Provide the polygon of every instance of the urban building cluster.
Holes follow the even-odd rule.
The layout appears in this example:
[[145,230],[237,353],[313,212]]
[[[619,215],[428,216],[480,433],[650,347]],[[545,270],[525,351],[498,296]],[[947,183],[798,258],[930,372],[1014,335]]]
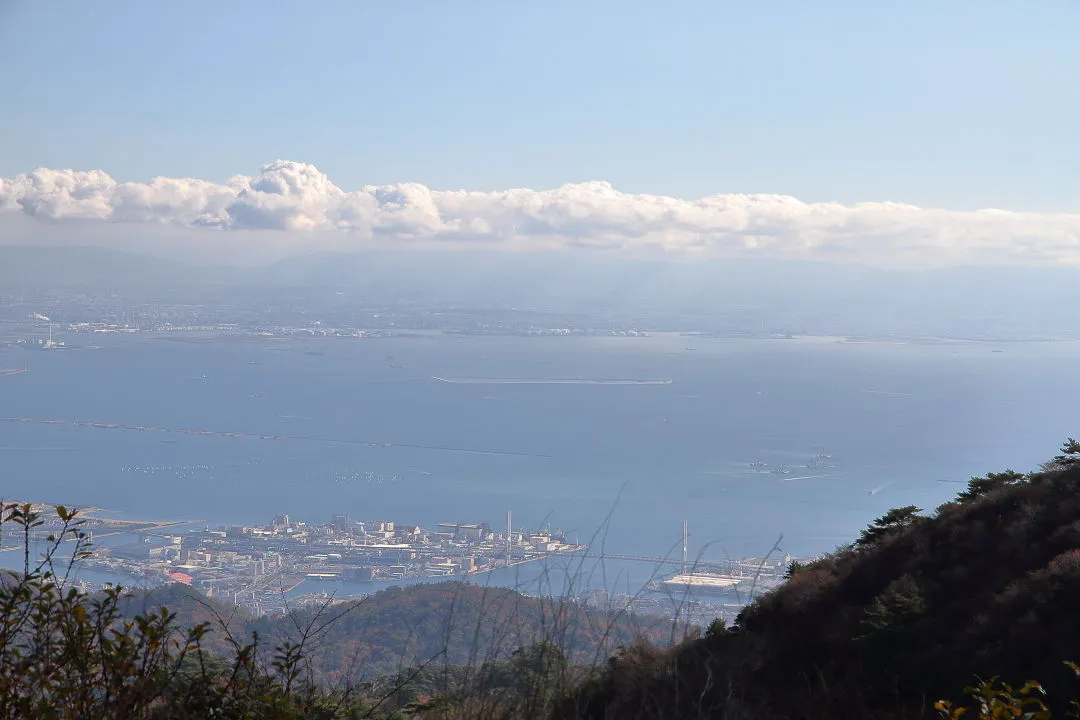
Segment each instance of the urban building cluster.
[[133,545],[96,548],[88,563],[93,568],[128,574],[151,581],[176,581],[191,584],[212,595],[259,609],[283,603],[283,595],[306,581],[366,582],[466,576],[547,557],[584,550],[586,546],[569,543],[562,534],[510,528],[495,530],[485,523],[442,523],[435,529],[386,521],[354,521],[344,514],[334,515],[327,524],[311,524],[295,520],[283,513],[262,526],[238,525],[180,533],[142,534],[142,541]]
[[205,288],[194,294],[128,288],[127,292],[85,288],[63,292],[29,288],[0,290],[0,344],[26,347],[85,348],[112,335],[144,333],[176,339],[194,336],[204,342],[251,341],[277,339],[398,338],[435,333],[493,336],[602,336],[643,337],[659,329],[646,318],[609,316],[583,317],[577,314],[514,308],[475,308],[440,302],[343,302],[341,297],[297,296],[288,300],[231,292],[204,297]]
[[[509,513],[506,528],[494,529],[489,524],[442,522],[434,530],[388,521],[354,521],[345,514],[334,514],[326,524],[309,524],[281,514],[262,526],[235,525],[184,531],[187,521],[146,521],[103,518],[90,509],[80,515],[80,528],[90,540],[137,536],[138,542],[123,544],[95,543],[83,567],[129,578],[127,585],[155,586],[175,582],[193,585],[210,595],[242,605],[259,614],[279,614],[303,605],[363,596],[375,587],[342,587],[336,583],[458,578],[557,555],[585,551],[587,546],[567,542],[564,534],[511,528]],[[731,621],[750,599],[781,584],[792,561],[813,562],[786,554],[761,558],[728,558],[722,561],[606,555],[610,560],[636,560],[677,567],[675,574],[656,577],[640,592],[621,594],[591,587],[568,599],[605,611],[655,616],[701,624],[719,616]],[[31,532],[32,540],[43,541],[63,527],[54,507],[37,503],[30,505],[43,522]],[[87,591],[101,590],[100,575],[92,582],[76,574],[72,581]]]

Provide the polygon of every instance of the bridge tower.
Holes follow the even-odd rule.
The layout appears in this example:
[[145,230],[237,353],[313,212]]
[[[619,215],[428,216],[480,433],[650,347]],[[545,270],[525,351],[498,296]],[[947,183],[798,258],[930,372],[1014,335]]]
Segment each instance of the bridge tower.
[[682,536],[682,550],[681,571],[682,575],[686,573],[686,569],[688,552],[688,524],[686,520],[683,521]]

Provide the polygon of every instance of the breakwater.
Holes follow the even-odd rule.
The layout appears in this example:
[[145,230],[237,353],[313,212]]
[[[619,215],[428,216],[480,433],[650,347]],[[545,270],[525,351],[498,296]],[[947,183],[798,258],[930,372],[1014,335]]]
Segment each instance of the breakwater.
[[448,378],[437,376],[431,376],[431,379],[444,383],[455,384],[560,384],[583,385],[668,385],[673,382],[669,379],[619,379],[597,378],[491,378],[487,377],[465,378]]

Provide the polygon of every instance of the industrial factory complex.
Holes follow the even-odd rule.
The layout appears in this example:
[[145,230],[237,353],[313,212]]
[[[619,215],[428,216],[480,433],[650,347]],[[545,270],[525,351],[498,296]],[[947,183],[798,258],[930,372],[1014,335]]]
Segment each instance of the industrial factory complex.
[[334,515],[327,524],[309,524],[280,514],[264,526],[207,527],[180,533],[142,533],[138,543],[110,547],[96,546],[88,562],[89,568],[130,575],[152,582],[176,581],[197,586],[212,595],[258,608],[282,603],[282,595],[306,581],[366,582],[467,576],[557,555],[583,551],[587,546],[568,543],[562,534],[542,531],[514,530],[509,512],[506,527],[495,531],[488,524],[442,523],[435,529],[386,521],[356,521],[343,514]]

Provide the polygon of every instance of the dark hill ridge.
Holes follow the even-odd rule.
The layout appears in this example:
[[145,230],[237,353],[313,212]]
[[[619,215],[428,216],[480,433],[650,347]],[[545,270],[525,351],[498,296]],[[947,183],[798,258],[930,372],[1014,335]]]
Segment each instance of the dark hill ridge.
[[[434,662],[438,665],[469,665],[484,661],[509,658],[519,648],[543,642],[554,643],[571,662],[588,664],[601,663],[619,646],[643,640],[667,644],[674,629],[670,620],[596,611],[576,603],[524,595],[515,590],[451,581],[389,588],[366,598],[350,611],[337,618],[315,645],[311,658],[318,675],[325,677],[385,675],[405,667]],[[297,640],[296,623],[303,625],[312,617],[310,609],[289,620],[262,618],[248,627],[273,642]]]
[[972,480],[967,491],[929,517],[913,516],[914,508],[899,509],[877,521],[857,542],[807,567],[794,568],[790,582],[753,602],[729,631],[717,628],[705,637],[665,653],[628,654],[568,702],[566,714],[596,718],[910,718],[935,716],[931,703],[938,698],[954,698],[977,677],[999,676],[1018,685],[1036,677],[1059,702],[1075,696],[1077,678],[1063,663],[1080,655],[1080,446],[1070,440],[1064,452],[1041,471],[1025,476],[1010,471]]
[[[650,627],[622,614],[596,613],[571,601],[525,596],[511,590],[448,582],[382,591],[354,607],[331,606],[278,619],[232,615],[241,643],[255,631],[260,645],[204,656],[197,650],[202,631],[176,633],[178,628],[233,611],[229,606],[174,586],[112,604],[118,590],[90,598],[76,591],[57,593],[50,575],[8,573],[0,589],[0,717],[45,717],[30,708],[78,707],[71,717],[131,718],[207,717],[209,708],[231,707],[222,717],[345,717],[352,708],[368,717],[467,718],[721,718],[727,720],[900,720],[935,717],[934,699],[959,700],[975,677],[1000,676],[1018,689],[1028,678],[1043,681],[1057,717],[1065,717],[1069,698],[1077,697],[1079,668],[1065,665],[1080,654],[1080,443],[1070,440],[1060,455],[1036,474],[998,473],[972,479],[964,493],[926,518],[916,507],[895,508],[873,522],[853,544],[807,566],[792,565],[789,582],[746,607],[731,630],[716,621],[705,634],[664,650],[658,642],[682,634],[663,620]],[[1012,699],[1031,690],[1026,687],[1003,694],[1014,709],[969,713],[963,717],[1050,718],[1045,712],[1023,713]],[[3,509],[17,529],[33,522],[36,516],[10,504]],[[160,604],[176,613],[144,614]]]
[[289,617],[257,617],[181,584],[135,593],[123,606],[130,616],[163,605],[176,614],[179,628],[207,622],[213,626],[204,643],[208,649],[224,653],[229,648],[222,625],[226,621],[230,635],[246,642],[255,631],[264,647],[272,648],[283,642],[300,642],[300,628],[325,627],[325,631],[316,633],[308,643],[311,667],[317,679],[339,682],[392,674],[402,669],[432,662],[439,667],[468,665],[511,658],[516,650],[543,642],[556,644],[570,662],[588,665],[604,662],[619,647],[642,641],[662,645],[670,644],[672,634],[686,632],[665,619],[597,611],[578,603],[525,595],[510,589],[450,581],[388,588],[358,601],[327,605],[316,620],[317,608],[298,609]]

